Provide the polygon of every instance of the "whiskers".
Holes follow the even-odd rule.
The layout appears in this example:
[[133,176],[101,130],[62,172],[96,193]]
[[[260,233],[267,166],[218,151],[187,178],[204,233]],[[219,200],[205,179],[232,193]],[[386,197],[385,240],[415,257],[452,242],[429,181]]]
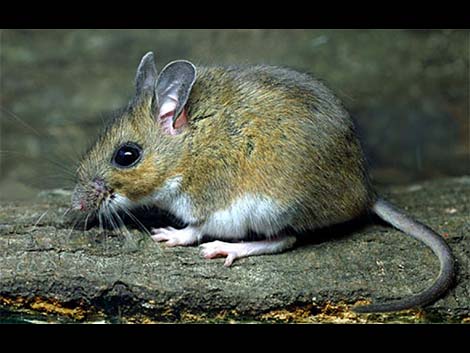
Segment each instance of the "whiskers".
[[[10,110],[2,106],[0,106],[0,112],[2,113],[1,116],[5,116],[13,118],[16,122],[20,123],[23,127],[34,133],[37,137],[42,135],[31,125],[17,115],[17,114]],[[6,114],[8,115],[3,115]]]
[[[70,215],[65,223],[72,227],[68,233],[68,240],[71,241],[71,237],[74,231],[81,231],[82,237],[75,233],[81,238],[85,237],[103,244],[108,249],[109,241],[117,236],[126,241],[121,244],[129,250],[136,251],[138,243],[145,239],[141,233],[150,236],[150,231],[144,223],[143,214],[134,212],[133,205],[128,199],[117,194],[113,194],[105,193],[104,197],[98,197],[94,200],[87,199],[88,204],[87,208],[88,212],[74,210],[74,206],[67,208],[62,215],[62,222],[67,215]],[[90,209],[91,204],[99,204],[99,207]],[[95,230],[88,232],[95,226]]]
[[32,232],[36,229],[41,220],[46,216],[49,211],[50,210],[46,210],[43,214],[41,214],[39,218],[37,220],[33,226],[32,230],[30,231]]
[[[82,142],[73,133],[75,126],[79,127],[79,124],[61,124],[58,129],[57,125],[52,126],[44,125],[33,126],[12,110],[0,105],[0,124],[8,131],[0,153],[0,163],[7,168],[15,169],[19,165],[25,166],[19,169],[19,182],[40,190],[54,188],[69,188],[76,183],[76,168],[81,155],[79,148]],[[19,142],[25,140],[24,144]]]
[[130,236],[130,233],[124,222],[117,211],[114,204],[110,201],[108,202],[104,202],[103,205],[103,214],[105,218],[110,224],[114,232],[115,231],[122,232],[125,236]]
[[99,228],[101,234],[107,235],[107,231],[111,229],[113,233],[124,236],[125,241],[124,245],[130,250],[136,250],[137,246],[136,239],[141,239],[134,234],[134,236],[128,226],[133,226],[148,235],[150,235],[150,231],[145,226],[125,203],[121,202],[117,202],[115,198],[106,198],[101,204],[97,214]]
[[138,226],[139,229],[145,233],[145,234],[150,236],[151,234],[150,232],[144,224],[132,213],[131,209],[130,209],[124,205],[116,204],[117,205],[117,209],[123,212],[131,219],[134,224]]
[[61,222],[62,224],[65,217],[72,209],[72,207],[69,207],[69,209],[68,207],[62,215],[61,218]]

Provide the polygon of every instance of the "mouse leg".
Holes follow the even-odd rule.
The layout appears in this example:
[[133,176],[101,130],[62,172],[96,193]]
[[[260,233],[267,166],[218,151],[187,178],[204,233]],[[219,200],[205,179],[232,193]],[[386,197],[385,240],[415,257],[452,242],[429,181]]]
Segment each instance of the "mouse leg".
[[294,245],[296,238],[292,236],[287,236],[274,239],[258,241],[235,243],[231,243],[219,241],[215,241],[207,243],[201,245],[202,250],[202,254],[205,258],[210,259],[218,257],[226,257],[224,266],[228,267],[232,265],[233,261],[238,258],[257,255],[278,253],[290,248]]
[[171,227],[163,228],[152,228],[151,230],[152,236],[151,234],[152,239],[158,242],[165,242],[166,245],[171,247],[176,246],[185,246],[192,245],[198,242],[201,236],[201,232],[198,227],[190,226],[185,227],[187,228],[180,229],[176,229]]

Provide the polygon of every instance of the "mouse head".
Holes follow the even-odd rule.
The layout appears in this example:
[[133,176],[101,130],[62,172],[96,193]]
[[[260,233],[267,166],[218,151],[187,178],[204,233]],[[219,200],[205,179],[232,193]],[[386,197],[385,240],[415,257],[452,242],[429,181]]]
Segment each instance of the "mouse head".
[[104,212],[129,206],[135,203],[141,203],[161,186],[168,177],[177,160],[178,152],[181,148],[181,141],[187,129],[188,121],[185,106],[196,77],[196,67],[188,61],[175,61],[167,65],[158,76],[154,61],[153,53],[149,52],[142,59],[138,68],[135,81],[136,91],[135,96],[126,108],[115,118],[81,160],[77,172],[77,183],[72,196],[72,209],[90,212]]

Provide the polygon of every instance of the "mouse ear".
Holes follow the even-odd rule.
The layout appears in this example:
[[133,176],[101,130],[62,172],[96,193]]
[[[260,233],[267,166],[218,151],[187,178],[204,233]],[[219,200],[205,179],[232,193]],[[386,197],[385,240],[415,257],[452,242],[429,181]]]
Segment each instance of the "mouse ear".
[[184,108],[196,78],[196,68],[190,61],[180,60],[169,63],[162,71],[158,77],[156,85],[156,93],[158,105],[157,117],[157,121],[162,125],[165,132],[173,135],[178,134],[181,130],[177,130],[186,125],[187,125],[187,117]]
[[157,78],[157,72],[155,64],[153,52],[147,52],[143,57],[138,67],[135,79],[136,93],[136,97],[138,97],[145,91],[154,90]]

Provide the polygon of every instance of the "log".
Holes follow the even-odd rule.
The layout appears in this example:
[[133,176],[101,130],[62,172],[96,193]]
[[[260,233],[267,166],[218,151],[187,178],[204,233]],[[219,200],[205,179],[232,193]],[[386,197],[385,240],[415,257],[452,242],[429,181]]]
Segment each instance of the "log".
[[[429,181],[413,185],[382,188],[381,193],[388,199],[434,229],[446,239],[453,251],[457,261],[457,276],[454,287],[445,296],[426,308],[386,314],[355,314],[350,309],[355,303],[367,301],[384,301],[402,298],[427,287],[437,275],[439,268],[438,260],[430,250],[420,243],[370,217],[362,220],[301,235],[295,249],[284,253],[239,259],[229,269],[223,266],[223,259],[208,260],[201,257],[199,247],[184,247],[168,248],[156,243],[144,232],[129,223],[129,233],[82,226],[72,227],[69,215],[63,216],[70,204],[70,191],[57,189],[41,192],[36,199],[28,202],[3,202],[0,206],[0,322],[310,322],[470,322],[470,176]],[[147,227],[157,224],[173,224],[171,218],[166,218],[157,210],[152,210],[140,218]]]

